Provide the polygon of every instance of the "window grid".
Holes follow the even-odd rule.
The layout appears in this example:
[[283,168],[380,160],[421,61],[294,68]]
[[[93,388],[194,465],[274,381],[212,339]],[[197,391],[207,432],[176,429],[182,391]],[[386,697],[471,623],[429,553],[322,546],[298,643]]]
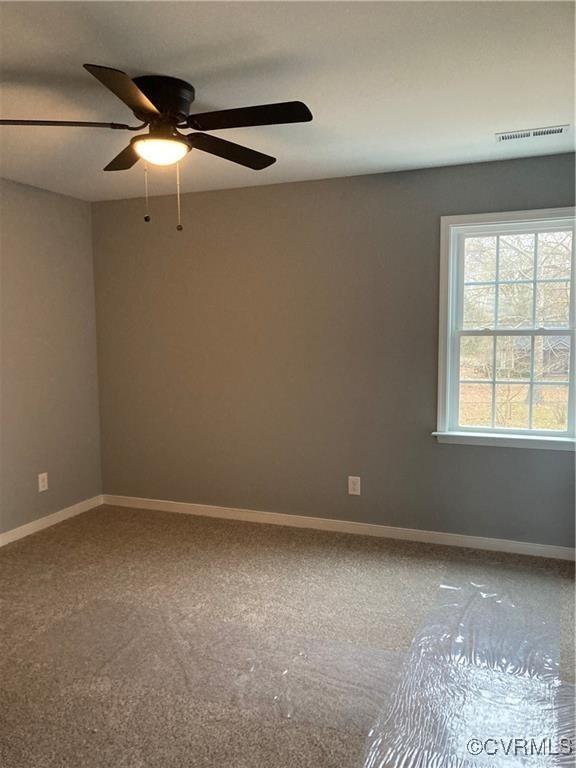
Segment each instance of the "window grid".
[[[491,427],[494,428],[495,424],[496,400],[496,377],[497,355],[497,341],[493,337],[492,346],[492,362],[491,415]],[[498,280],[500,275],[500,237],[499,234],[496,238],[495,271],[495,308],[495,312],[492,325],[497,326],[499,317],[499,305],[500,293]],[[460,418],[460,407],[458,404],[458,413]]]
[[463,285],[466,287],[471,286],[476,287],[500,285],[531,285],[536,282],[539,283],[566,283],[571,281],[567,278],[542,278],[535,281],[532,279],[506,280],[490,281],[464,281]]
[[[537,303],[538,299],[537,290],[538,264],[539,242],[540,238],[538,233],[535,234],[534,253],[533,280],[532,315],[532,327],[536,327],[537,309]],[[529,402],[528,425],[529,429],[533,429],[533,411],[534,389],[534,373],[536,345],[535,341],[536,337],[533,335],[531,338],[530,384],[529,391]],[[568,365],[572,366],[572,361],[570,360]]]
[[[518,433],[530,433],[563,435],[570,433],[573,419],[573,393],[574,347],[574,233],[572,229],[572,240],[570,277],[539,277],[539,254],[540,236],[545,233],[571,230],[551,227],[546,229],[522,230],[522,234],[534,235],[532,271],[532,280],[525,278],[517,280],[510,279],[500,280],[501,264],[501,237],[508,237],[517,233],[477,233],[475,237],[495,237],[495,267],[494,280],[464,281],[464,259],[466,238],[473,236],[465,233],[459,238],[458,269],[459,279],[458,306],[456,371],[452,371],[452,379],[455,384],[456,425],[458,429],[486,430],[487,427],[462,425],[460,421],[461,384],[491,385],[490,420],[489,431],[500,431]],[[569,338],[569,351],[568,374],[565,380],[536,379],[535,369],[536,359],[536,337],[565,336]],[[566,429],[534,430],[534,400],[536,387],[555,387],[566,388],[568,393]],[[509,328],[500,325],[500,285],[532,285],[531,327],[521,328]],[[541,328],[537,326],[538,314],[539,284],[568,284],[570,302],[569,321],[567,326]],[[530,363],[529,378],[506,379],[498,377],[498,339],[506,336],[530,338]],[[483,336],[492,338],[492,378],[461,378],[461,338],[467,336]],[[464,286],[494,287],[494,312],[491,327],[464,328]],[[498,424],[498,406],[497,385],[527,387],[527,427],[511,427]]]

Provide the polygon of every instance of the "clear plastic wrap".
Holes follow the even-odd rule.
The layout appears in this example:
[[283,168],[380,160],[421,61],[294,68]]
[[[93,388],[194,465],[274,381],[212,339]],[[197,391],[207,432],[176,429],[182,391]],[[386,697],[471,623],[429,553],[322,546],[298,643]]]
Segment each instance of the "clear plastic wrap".
[[370,729],[364,768],[458,768],[530,766],[537,768],[574,765],[574,687],[561,684],[559,673],[559,629],[558,602],[553,581],[536,591],[520,589],[513,579],[500,578],[493,583],[442,584],[437,606],[416,636],[404,666],[403,675],[388,710],[384,710],[375,726]]
[[[115,755],[126,737],[137,751],[143,743],[161,744],[169,732],[171,747],[196,756],[196,763],[183,761],[177,765],[228,765],[262,768],[285,766],[356,768],[546,768],[574,765],[574,754],[561,754],[562,739],[574,739],[574,687],[561,683],[559,669],[560,607],[557,578],[502,570],[489,582],[472,578],[431,587],[430,610],[406,651],[383,650],[375,641],[363,645],[325,637],[300,636],[263,622],[223,622],[210,617],[204,610],[172,611],[160,604],[139,606],[99,599],[83,605],[12,650],[10,683],[4,697],[12,703],[5,713],[7,737],[13,750],[27,748],[27,723],[41,723],[30,765],[42,765],[42,755],[64,749],[50,725],[52,712],[66,711],[78,737]],[[77,741],[71,740],[69,765],[94,765],[76,756]],[[382,645],[389,645],[388,627],[381,621]],[[119,736],[114,727],[119,718],[126,726]],[[266,748],[260,753],[256,744],[266,739]],[[521,748],[526,739],[528,755]]]
[[337,642],[329,643],[287,634],[281,637],[263,633],[246,625],[228,624],[179,627],[178,644],[187,668],[191,686],[206,701],[240,709],[244,713],[279,718],[342,730],[361,729],[365,734],[382,710],[390,707],[392,694],[397,689],[402,671],[405,654],[370,647]]

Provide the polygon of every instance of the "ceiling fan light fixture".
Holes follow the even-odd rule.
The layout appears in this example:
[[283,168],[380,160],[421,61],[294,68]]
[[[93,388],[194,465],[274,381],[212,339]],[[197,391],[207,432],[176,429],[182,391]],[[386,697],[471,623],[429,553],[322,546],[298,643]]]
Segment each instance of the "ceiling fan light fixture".
[[178,138],[157,138],[145,136],[133,140],[133,145],[136,152],[145,161],[154,165],[165,166],[174,164],[181,160],[191,148],[186,141]]

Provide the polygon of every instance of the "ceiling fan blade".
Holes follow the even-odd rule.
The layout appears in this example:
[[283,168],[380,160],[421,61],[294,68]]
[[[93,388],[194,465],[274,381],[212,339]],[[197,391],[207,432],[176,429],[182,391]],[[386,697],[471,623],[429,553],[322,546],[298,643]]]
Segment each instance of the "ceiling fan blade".
[[140,158],[136,152],[132,144],[130,144],[125,148],[104,168],[104,171],[117,171],[130,169]]
[[308,107],[302,102],[295,101],[209,112],[189,116],[187,123],[190,128],[201,131],[253,126],[282,124],[311,121],[313,117]]
[[140,118],[146,120],[147,118],[159,116],[160,112],[150,100],[140,89],[126,73],[116,69],[90,64],[83,64],[84,68],[120,99]]
[[264,154],[240,145],[210,135],[199,133],[186,136],[191,147],[198,149],[255,170],[261,170],[271,165],[276,162],[276,158]]
[[0,119],[0,125],[35,126],[75,127],[99,127],[115,129],[138,130],[144,126],[132,127],[125,124],[116,123],[94,122],[70,121],[33,120]]

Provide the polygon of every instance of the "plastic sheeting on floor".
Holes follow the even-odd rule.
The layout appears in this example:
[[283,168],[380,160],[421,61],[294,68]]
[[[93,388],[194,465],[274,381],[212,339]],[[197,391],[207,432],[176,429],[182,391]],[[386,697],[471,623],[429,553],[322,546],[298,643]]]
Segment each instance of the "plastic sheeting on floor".
[[377,723],[370,729],[368,746],[363,768],[475,768],[525,766],[537,768],[574,765],[574,686],[562,685],[559,674],[559,627],[558,604],[552,583],[537,605],[532,603],[529,590],[518,590],[513,582],[500,579],[495,583],[441,584],[437,606],[416,636],[405,663],[401,680],[391,699],[391,708],[383,710]]
[[285,719],[342,732],[359,729],[367,734],[366,753],[357,768],[513,768],[523,766],[538,768],[574,765],[574,686],[562,684],[559,671],[559,615],[554,582],[532,594],[528,586],[500,574],[496,582],[441,583],[436,596],[431,596],[432,611],[415,637],[408,654],[352,644],[330,643],[290,636],[272,637],[248,626],[231,624],[182,626],[179,644],[186,657],[199,663],[187,666],[192,685],[208,701],[219,702],[257,716]]
[[[25,748],[27,722],[49,722],[50,711],[67,712],[76,756],[79,742],[89,746],[102,735],[102,745],[121,712],[123,718],[122,747],[111,747],[114,762],[94,761],[89,765],[146,766],[149,753],[157,757],[158,734],[169,734],[170,749],[177,739],[177,759],[159,757],[154,765],[229,765],[238,768],[274,768],[275,764],[351,768],[564,768],[574,763],[574,687],[561,683],[559,668],[559,606],[557,580],[538,573],[536,590],[528,575],[495,568],[493,581],[446,582],[430,589],[430,609],[407,652],[385,650],[376,643],[341,642],[273,631],[259,623],[210,621],[204,612],[179,613],[103,600],[87,603],[33,638],[12,664],[12,683],[4,716],[10,725],[4,737],[12,755]],[[44,754],[61,754],[63,746],[46,726],[32,758],[19,764],[41,766]],[[133,751],[123,764],[116,761],[128,742]],[[57,766],[89,764],[62,759]],[[381,629],[384,647],[388,628],[383,621]],[[267,740],[260,753],[258,743]]]
[[353,644],[320,641],[288,634],[282,636],[263,634],[260,629],[238,624],[190,624],[180,624],[176,641],[186,665],[189,689],[199,692],[204,701],[228,707],[235,707],[244,713],[259,717],[283,719],[341,731],[356,730],[366,732],[382,711],[391,707],[391,695],[399,685],[406,656],[402,653]]
[[352,644],[330,643],[290,636],[273,637],[248,626],[231,624],[182,626],[179,644],[186,658],[197,660],[197,666],[187,665],[193,687],[201,692],[204,700],[223,703],[253,715],[303,722],[321,729],[360,730],[367,734],[366,753],[357,768],[510,768],[525,766],[540,768],[574,765],[574,686],[562,684],[559,671],[559,619],[554,580],[536,592],[501,573],[494,582],[443,583],[431,598],[432,611],[416,635],[408,654]]

